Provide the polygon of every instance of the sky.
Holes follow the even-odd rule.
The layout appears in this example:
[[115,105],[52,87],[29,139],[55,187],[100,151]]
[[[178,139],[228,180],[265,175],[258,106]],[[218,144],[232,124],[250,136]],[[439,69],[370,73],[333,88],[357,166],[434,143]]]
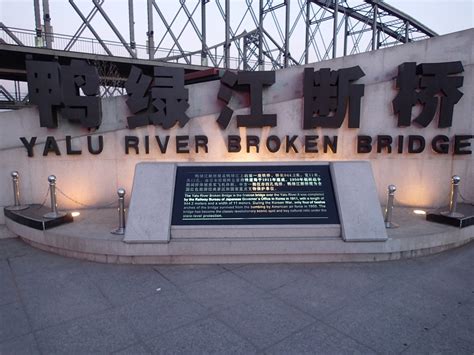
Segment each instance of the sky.
[[439,34],[446,34],[474,27],[474,0],[390,0],[386,2],[409,15],[430,28]]

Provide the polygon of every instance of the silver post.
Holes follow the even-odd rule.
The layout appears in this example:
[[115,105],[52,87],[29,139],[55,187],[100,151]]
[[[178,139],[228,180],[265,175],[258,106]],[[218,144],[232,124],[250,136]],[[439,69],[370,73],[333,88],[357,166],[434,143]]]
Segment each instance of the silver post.
[[458,198],[459,192],[459,186],[461,179],[458,175],[453,175],[451,181],[450,201],[449,204],[449,211],[445,211],[441,212],[441,214],[449,217],[459,218],[464,217],[464,215],[460,213],[456,212]]
[[44,214],[43,217],[52,219],[62,217],[66,215],[66,213],[58,211],[56,197],[56,176],[52,175],[51,174],[48,178],[50,192],[51,208],[51,212]]
[[19,179],[19,174],[16,170],[11,173],[13,185],[14,205],[6,208],[7,210],[16,211],[27,209],[30,206],[22,205],[20,204],[20,200]]
[[119,227],[111,232],[112,234],[123,235],[125,234],[125,198],[126,190],[122,188],[118,188],[117,192],[119,199],[118,198],[119,206],[118,210],[119,214]]
[[400,226],[397,224],[392,222],[392,215],[393,209],[394,197],[396,189],[396,185],[389,185],[388,188],[388,196],[387,205],[385,211],[385,220],[384,218],[386,228],[397,228]]
[[20,201],[19,182],[19,175],[17,171],[13,171],[11,174],[13,183],[14,203],[14,205],[15,207],[20,205]]

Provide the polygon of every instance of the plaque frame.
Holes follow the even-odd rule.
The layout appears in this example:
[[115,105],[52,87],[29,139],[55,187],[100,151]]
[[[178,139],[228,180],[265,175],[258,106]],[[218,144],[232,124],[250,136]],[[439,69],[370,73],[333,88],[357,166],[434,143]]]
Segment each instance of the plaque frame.
[[[172,163],[144,162],[136,165],[135,174],[124,242],[129,243],[169,243],[174,240],[195,238],[199,240],[218,239],[222,240],[263,239],[267,240],[272,238],[293,240],[297,238],[309,239],[314,238],[341,238],[345,241],[386,241],[387,237],[380,203],[378,199],[372,170],[369,162],[360,161],[340,162],[272,162],[240,163]],[[297,225],[293,224],[245,225],[217,225],[194,225],[188,226],[172,225],[172,213],[177,167],[186,166],[283,166],[329,165],[340,223],[336,224],[315,224]]]
[[228,225],[317,224],[340,224],[329,164],[293,165],[279,164],[281,165],[249,165],[177,166],[173,204],[172,225]]

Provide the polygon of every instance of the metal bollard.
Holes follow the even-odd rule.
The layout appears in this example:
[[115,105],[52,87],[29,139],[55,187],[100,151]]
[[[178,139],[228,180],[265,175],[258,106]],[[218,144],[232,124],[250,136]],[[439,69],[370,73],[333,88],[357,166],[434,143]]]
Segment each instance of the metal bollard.
[[385,211],[385,216],[384,220],[386,229],[387,228],[397,228],[400,226],[397,224],[392,222],[392,215],[393,209],[394,197],[396,189],[396,185],[389,185],[388,188],[388,196],[387,205]]
[[12,206],[6,207],[7,210],[16,211],[23,210],[29,208],[29,206],[20,204],[20,200],[19,179],[19,174],[17,171],[13,171],[11,174],[13,185],[14,205]]
[[445,211],[441,212],[441,214],[449,217],[460,218],[464,217],[464,215],[460,213],[456,212],[457,204],[459,193],[459,186],[461,179],[458,175],[453,175],[451,181],[450,201],[449,204],[449,211]]
[[118,200],[119,204],[118,210],[119,214],[119,224],[118,228],[110,232],[113,234],[122,235],[126,234],[125,233],[125,196],[126,192],[124,188],[119,188],[117,191],[119,198]]
[[56,197],[56,176],[52,175],[51,174],[48,178],[50,192],[51,206],[51,212],[49,212],[43,215],[44,218],[48,218],[52,219],[62,217],[66,215],[66,213],[58,211]]

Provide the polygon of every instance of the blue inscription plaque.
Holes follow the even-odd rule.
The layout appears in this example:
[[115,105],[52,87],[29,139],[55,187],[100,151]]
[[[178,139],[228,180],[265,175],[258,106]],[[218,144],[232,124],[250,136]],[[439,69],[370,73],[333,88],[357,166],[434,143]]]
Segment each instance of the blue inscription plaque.
[[177,167],[172,218],[172,225],[258,225],[281,224],[339,224],[339,220],[329,168],[327,165],[310,165],[306,166],[211,166]]

